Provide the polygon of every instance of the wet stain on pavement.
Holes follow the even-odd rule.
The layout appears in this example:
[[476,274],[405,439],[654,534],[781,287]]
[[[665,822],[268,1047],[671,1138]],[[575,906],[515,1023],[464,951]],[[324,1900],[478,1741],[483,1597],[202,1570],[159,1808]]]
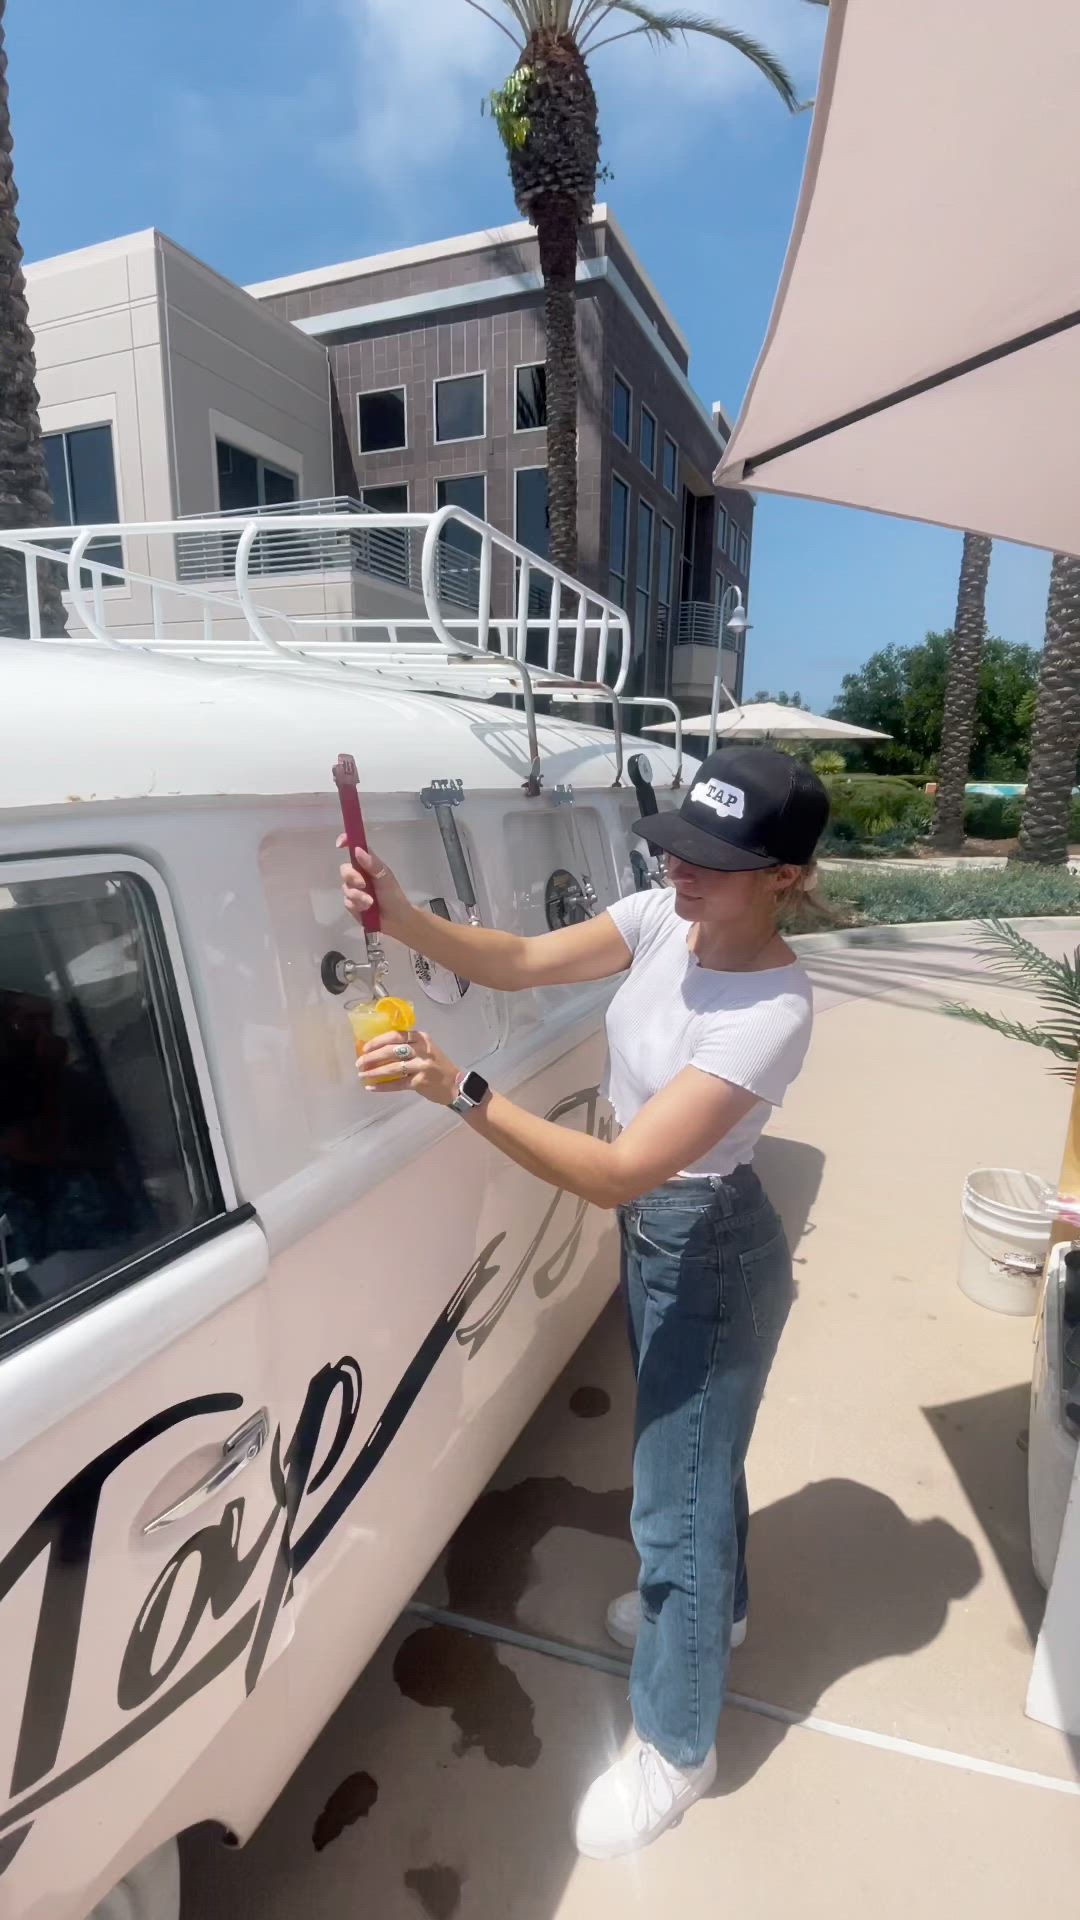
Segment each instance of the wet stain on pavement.
[[434,1865],[426,1868],[409,1870],[404,1877],[405,1886],[416,1894],[429,1920],[451,1920],[460,1910],[463,1876],[448,1866]]
[[346,1829],[368,1816],[377,1801],[379,1789],[375,1780],[365,1772],[358,1772],[347,1777],[331,1795],[315,1824],[312,1837],[315,1850],[320,1852],[337,1840]]
[[630,1542],[631,1488],[594,1492],[560,1477],[532,1477],[508,1489],[492,1489],[480,1497],[454,1537],[448,1550],[445,1571],[449,1607],[456,1612],[495,1623],[515,1624],[518,1605],[537,1577],[533,1559],[534,1548],[555,1528],[570,1528],[615,1540]]
[[584,1386],[577,1389],[572,1395],[569,1402],[570,1411],[580,1419],[594,1419],[604,1416],[611,1410],[611,1397],[603,1388]]
[[459,1757],[478,1748],[490,1762],[501,1767],[534,1767],[541,1754],[541,1743],[534,1729],[534,1703],[512,1670],[501,1661],[495,1643],[437,1625],[419,1630],[401,1644],[394,1661],[394,1678],[403,1695],[419,1705],[449,1709],[459,1734],[454,1750]]

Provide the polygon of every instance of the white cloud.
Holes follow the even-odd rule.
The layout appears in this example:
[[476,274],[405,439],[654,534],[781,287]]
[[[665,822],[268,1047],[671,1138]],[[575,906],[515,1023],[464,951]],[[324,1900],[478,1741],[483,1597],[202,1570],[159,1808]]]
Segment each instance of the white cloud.
[[[314,0],[314,8],[344,43],[355,70],[355,109],[346,128],[320,143],[322,160],[360,172],[372,187],[395,200],[413,202],[425,186],[441,195],[456,159],[477,150],[477,142],[494,138],[494,129],[480,120],[481,102],[515,63],[511,42],[463,0]],[[700,133],[700,110],[714,105],[717,116],[750,105],[756,110],[784,112],[768,84],[736,51],[697,36],[659,49],[641,35],[597,53],[592,69],[599,96],[606,159],[615,167],[632,172],[681,150]],[[812,92],[823,32],[823,13],[799,0],[715,0],[716,19],[742,27],[784,59],[798,86]]]

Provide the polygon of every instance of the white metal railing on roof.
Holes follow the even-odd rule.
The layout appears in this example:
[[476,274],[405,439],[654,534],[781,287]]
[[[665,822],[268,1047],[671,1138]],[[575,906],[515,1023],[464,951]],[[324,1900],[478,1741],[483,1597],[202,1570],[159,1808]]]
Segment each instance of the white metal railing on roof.
[[[386,524],[388,516],[364,502],[345,495],[294,501],[287,504],[186,516],[184,530],[176,535],[176,575],[179,580],[196,581],[227,578],[233,573],[239,530],[248,519],[288,516],[288,526],[254,543],[248,566],[252,577],[322,574],[362,574],[384,583],[421,593],[422,539],[417,531]],[[475,612],[479,602],[479,557],[444,533],[438,548],[437,575],[440,603]],[[327,515],[350,516],[350,525],[325,526]],[[222,519],[232,524],[233,530],[224,534],[215,528]]]
[[[191,532],[190,523],[174,521],[0,532],[0,549],[19,553],[25,566],[28,637],[50,644],[41,629],[38,571],[42,565],[64,566],[73,611],[87,631],[82,643],[282,671],[358,675],[371,683],[486,699],[511,693],[522,697],[531,761],[527,788],[539,792],[541,774],[535,703],[538,693],[552,700],[611,705],[620,779],[623,759],[620,701],[631,665],[631,633],[626,611],[492,527],[455,506],[432,513],[379,514],[378,536],[419,537],[421,613],[362,615],[336,611],[300,613],[257,601],[251,591],[256,543],[280,534],[297,539],[296,512],[208,516],[199,522],[199,537],[229,541],[231,589],[160,577],[115,564],[116,540],[178,538]],[[475,608],[449,608],[441,591],[442,552],[465,541],[476,553],[477,595]],[[372,538],[369,514],[308,512],[304,516],[303,537]],[[506,573],[515,613],[499,617],[493,610],[493,579],[497,559]],[[135,592],[146,598],[147,620],[132,630],[129,612]],[[94,558],[94,542],[111,541],[109,560]],[[166,601],[181,602],[182,616],[166,618]],[[125,625],[116,617],[123,601]]]

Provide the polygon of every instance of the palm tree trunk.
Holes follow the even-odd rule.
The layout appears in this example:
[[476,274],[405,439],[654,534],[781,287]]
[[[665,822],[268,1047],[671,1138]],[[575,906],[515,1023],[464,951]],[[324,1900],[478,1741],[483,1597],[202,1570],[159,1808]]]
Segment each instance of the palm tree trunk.
[[[34,343],[29,325],[17,212],[3,19],[7,0],[0,0],[0,529],[44,525],[52,519],[52,505],[42,443],[35,378]],[[0,634],[24,638],[29,632],[25,567],[20,556],[0,550]],[[66,634],[66,624],[58,568],[46,563],[37,567],[42,631],[54,637]]]
[[1080,749],[1080,557],[1056,553],[1052,563],[1044,642],[1027,787],[1016,859],[1059,866],[1067,861],[1070,805]]
[[576,282],[578,223],[573,205],[558,195],[535,209],[541,268],[543,274],[547,372],[547,445],[550,559],[564,571],[576,576],[578,564],[577,459],[578,408],[578,374],[576,316]]
[[[547,459],[549,558],[565,572],[576,578],[578,569],[578,366],[576,284],[578,223],[574,206],[562,196],[554,196],[535,209],[544,292],[547,383]],[[558,637],[556,660],[558,670],[571,675],[574,664],[575,635],[565,624]],[[569,620],[577,609],[567,602],[561,609],[564,623]]]
[[938,788],[933,838],[939,851],[958,851],[962,848],[965,791],[970,769],[980,671],[986,628],[985,604],[992,543],[989,538],[967,532],[964,536],[956,613],[949,656],[937,784]]

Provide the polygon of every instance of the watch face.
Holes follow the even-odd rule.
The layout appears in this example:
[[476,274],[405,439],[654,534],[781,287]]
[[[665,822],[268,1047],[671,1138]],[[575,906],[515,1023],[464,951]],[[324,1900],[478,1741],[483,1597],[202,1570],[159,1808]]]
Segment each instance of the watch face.
[[461,1090],[464,1097],[474,1104],[479,1104],[485,1097],[489,1089],[487,1081],[478,1073],[474,1071],[467,1074],[462,1081]]

